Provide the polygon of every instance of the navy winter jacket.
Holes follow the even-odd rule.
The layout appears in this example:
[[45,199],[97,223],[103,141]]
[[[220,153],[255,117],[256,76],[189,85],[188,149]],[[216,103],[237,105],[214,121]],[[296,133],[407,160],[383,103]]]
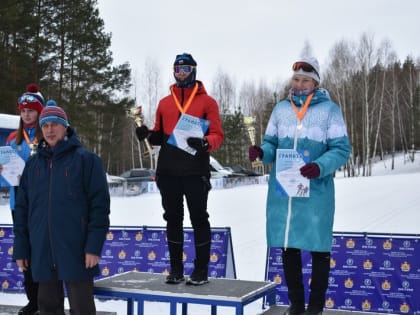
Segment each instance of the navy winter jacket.
[[41,140],[37,153],[28,160],[25,166],[18,189],[15,210],[14,232],[15,233],[13,259],[30,259],[34,281],[41,282],[55,279],[67,281],[73,281],[86,280],[99,274],[99,265],[93,268],[85,269],[85,253],[101,256],[102,247],[109,227],[110,199],[106,176],[103,170],[101,159],[95,154],[83,148],[77,136],[71,127],[68,127],[68,136],[58,143],[53,153],[49,150],[45,140]]

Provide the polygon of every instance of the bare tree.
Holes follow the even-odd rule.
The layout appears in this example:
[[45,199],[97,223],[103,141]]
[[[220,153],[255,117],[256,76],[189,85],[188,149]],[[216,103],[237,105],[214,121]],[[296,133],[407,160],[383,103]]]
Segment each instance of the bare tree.
[[219,105],[220,111],[223,115],[224,114],[230,113],[234,111],[236,102],[236,88],[234,82],[228,74],[224,73],[219,69],[216,74],[213,80],[212,85],[212,91],[211,95],[215,98]]
[[304,42],[304,44],[300,54],[300,57],[303,57],[314,56],[312,47],[309,41],[309,40],[306,39]]
[[373,67],[375,60],[374,37],[365,33],[361,37],[356,55],[360,74],[360,84],[361,82],[360,90],[362,98],[362,118],[363,124],[362,128],[363,134],[362,142],[363,144],[362,148],[363,158],[363,176],[370,176],[372,163],[371,156],[371,137],[372,129],[371,122],[373,106],[371,93],[373,89],[369,74],[370,74],[370,69]]
[[[328,90],[332,98],[340,107],[347,125],[348,132],[351,143],[356,143],[356,128],[353,117],[355,112],[353,100],[351,97],[352,88],[351,79],[355,72],[355,65],[354,44],[344,40],[342,40],[333,46],[329,54],[330,63],[326,67],[324,74],[323,84]],[[355,156],[357,156],[353,150],[346,167],[348,176],[355,176]]]
[[154,117],[159,99],[163,96],[162,93],[163,91],[161,74],[161,70],[156,61],[151,58],[147,58],[144,65],[143,76],[142,74],[140,85],[140,103],[143,107],[145,119],[145,123],[151,125],[154,121]]

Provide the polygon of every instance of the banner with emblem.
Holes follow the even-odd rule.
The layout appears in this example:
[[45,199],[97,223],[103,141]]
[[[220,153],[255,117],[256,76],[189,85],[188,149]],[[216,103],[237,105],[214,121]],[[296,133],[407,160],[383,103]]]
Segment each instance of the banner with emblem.
[[[143,226],[141,227],[111,227],[107,234],[100,262],[101,275],[97,279],[116,274],[135,270],[143,272],[147,272],[168,274],[170,269],[169,256],[166,239],[166,229],[162,227],[155,227]],[[211,247],[209,269],[209,276],[219,278],[236,278],[236,271],[234,262],[231,232],[229,227],[218,228],[211,227]],[[19,272],[16,263],[12,261],[13,247],[13,227],[9,225],[0,225],[0,279],[3,291],[18,292],[24,292],[23,281],[23,273]],[[194,266],[193,260],[195,256],[194,241],[194,236],[192,228],[185,227],[184,232],[184,252],[183,256],[186,276],[192,273]]]
[[[401,235],[340,233],[336,232],[334,234],[330,265],[329,288],[326,295],[325,308],[349,311],[401,314],[420,314],[420,300],[418,296],[420,288],[420,235]],[[266,280],[278,282],[276,301],[277,305],[288,305],[287,288],[284,277],[281,252],[281,248],[268,248],[267,257]],[[309,286],[311,275],[311,254],[303,250],[302,254],[305,291],[308,299]]]

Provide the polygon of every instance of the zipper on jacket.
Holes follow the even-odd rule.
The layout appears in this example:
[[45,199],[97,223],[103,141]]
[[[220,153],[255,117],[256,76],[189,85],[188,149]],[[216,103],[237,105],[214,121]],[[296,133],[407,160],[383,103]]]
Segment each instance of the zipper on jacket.
[[[55,272],[57,271],[55,254],[54,251],[53,246],[52,229],[51,225],[52,219],[51,221],[52,211],[51,204],[52,194],[51,187],[52,187],[53,167],[53,160],[51,157],[50,162],[50,168],[49,185],[48,206],[48,216],[47,221],[48,229],[49,241],[51,250],[51,254],[52,262],[51,270]],[[57,276],[56,273],[55,276]]]

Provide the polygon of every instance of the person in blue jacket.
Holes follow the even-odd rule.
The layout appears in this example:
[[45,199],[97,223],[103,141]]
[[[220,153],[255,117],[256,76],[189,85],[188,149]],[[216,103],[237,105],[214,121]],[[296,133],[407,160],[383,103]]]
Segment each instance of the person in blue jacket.
[[[19,125],[18,129],[10,133],[6,141],[6,145],[11,146],[26,163],[30,156],[36,153],[36,147],[42,136],[41,128],[39,127],[38,118],[45,105],[45,101],[38,87],[35,83],[27,84],[26,91],[17,99],[17,105],[20,117]],[[28,301],[28,303],[18,311],[18,315],[33,315],[37,313],[38,309],[37,297],[38,293],[38,285],[32,278],[30,264],[28,264],[28,268],[23,272],[24,280],[23,284]],[[15,197],[15,193],[18,187],[10,187],[9,201],[10,199],[10,207],[13,221],[14,221]]]
[[83,147],[73,128],[69,126],[67,115],[60,106],[46,106],[40,114],[39,121],[43,136],[39,143],[36,154],[27,161],[21,177],[15,205],[14,236],[14,246],[13,257],[21,270],[26,270],[30,259],[33,279],[39,283],[38,296],[38,306],[41,315],[52,314],[64,314],[64,283],[66,287],[71,313],[79,315],[92,315],[96,314],[93,292],[93,278],[99,274],[99,260],[109,226],[110,200],[108,186],[101,159],[96,155]]
[[[320,69],[317,59],[305,56],[294,63],[290,89],[288,97],[276,104],[271,114],[261,146],[254,145],[249,148],[249,157],[252,162],[259,158],[264,164],[273,163],[269,181],[266,215],[267,243],[268,247],[281,247],[284,271],[290,305],[285,314],[294,315],[315,315],[322,314],[327,289],[330,266],[330,255],[333,233],[332,234],[335,207],[333,174],[336,170],[346,163],[350,155],[351,149],[345,123],[340,109],[330,98],[328,92],[320,87]],[[298,197],[286,192],[275,176],[281,171],[276,169],[277,149],[292,149],[302,153],[307,162],[297,170],[296,178],[303,177],[309,179],[309,196]],[[312,258],[312,271],[308,304],[306,310],[302,270],[301,250],[310,251]]]

